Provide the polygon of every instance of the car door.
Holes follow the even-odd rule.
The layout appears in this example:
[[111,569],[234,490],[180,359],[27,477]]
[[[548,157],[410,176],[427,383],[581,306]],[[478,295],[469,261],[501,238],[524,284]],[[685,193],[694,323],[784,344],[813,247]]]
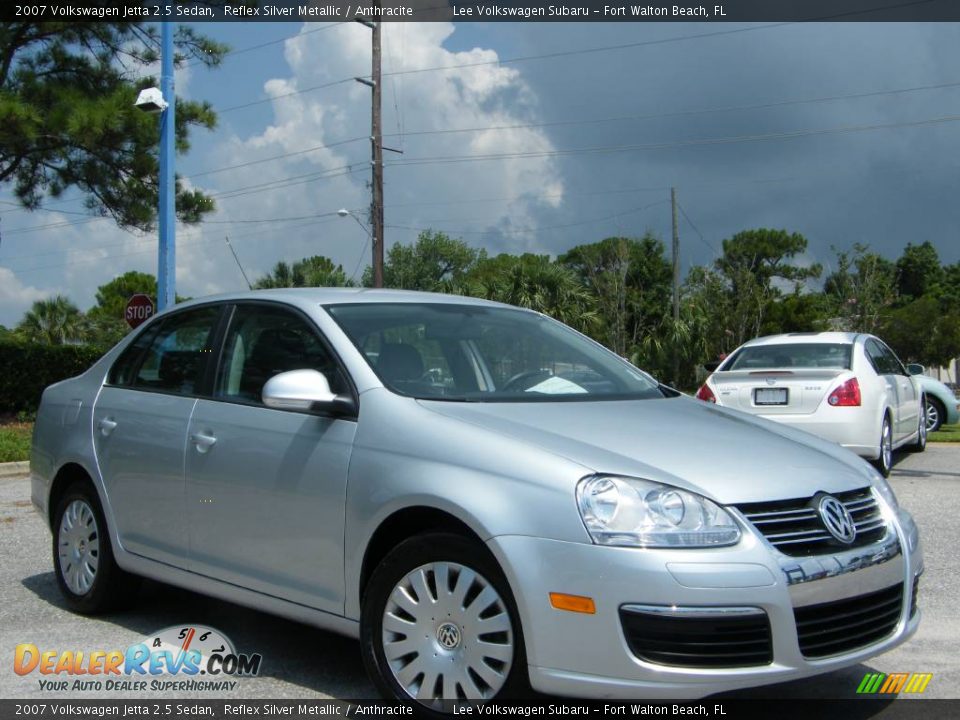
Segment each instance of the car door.
[[187,567],[187,531],[184,513],[184,449],[188,423],[206,373],[213,333],[222,309],[218,304],[178,312],[153,323],[120,355],[94,405],[93,420],[94,445],[99,468],[121,544],[128,551],[179,567]]
[[190,528],[191,568],[204,575],[330,612],[342,614],[344,598],[343,540],[346,478],[356,427],[356,420],[267,408],[260,399],[264,383],[276,373],[308,367],[325,373],[334,393],[352,393],[348,378],[314,324],[296,309],[277,304],[252,303],[235,306],[224,339],[212,398],[198,400],[187,435],[187,518]]
[[876,338],[869,338],[865,344],[868,357],[875,370],[886,385],[893,415],[892,432],[894,444],[899,444],[916,429],[919,400],[912,382],[896,356],[883,342]]
[[896,384],[899,408],[899,441],[905,440],[919,429],[920,398],[916,386],[906,369],[894,352],[884,342],[877,340],[878,344],[891,373],[892,380]]

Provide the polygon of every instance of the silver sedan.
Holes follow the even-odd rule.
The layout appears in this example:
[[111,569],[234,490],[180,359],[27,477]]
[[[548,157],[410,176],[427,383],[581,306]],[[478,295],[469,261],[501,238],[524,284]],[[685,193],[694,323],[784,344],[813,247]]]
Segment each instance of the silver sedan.
[[921,621],[916,594],[923,563],[917,528],[884,479],[868,465],[830,442],[682,396],[575,331],[534,312],[461,297],[387,291],[305,289],[235,294],[185,303],[150,320],[81,376],[47,388],[38,414],[31,464],[33,502],[52,528],[53,562],[61,592],[77,613],[98,613],[132,600],[140,576],[171,583],[358,638],[367,668],[382,694],[449,711],[449,701],[512,697],[528,685],[541,692],[584,697],[695,698],[722,691],[809,676],[860,663],[909,639]]

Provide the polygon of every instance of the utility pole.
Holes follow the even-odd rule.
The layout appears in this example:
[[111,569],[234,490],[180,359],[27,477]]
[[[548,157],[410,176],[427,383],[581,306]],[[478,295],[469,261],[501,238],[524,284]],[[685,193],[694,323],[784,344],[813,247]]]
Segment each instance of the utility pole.
[[158,220],[159,230],[157,308],[160,312],[176,303],[175,218],[175,106],[173,22],[161,22],[161,92],[166,105],[161,114],[161,131],[159,161],[159,201]]
[[354,79],[372,89],[371,127],[371,158],[372,172],[370,216],[369,220],[372,228],[372,255],[373,287],[383,288],[384,238],[382,135],[381,106],[381,23],[358,18],[357,21],[372,30],[372,63],[371,80],[359,77]]
[[[673,282],[673,307],[674,337],[676,337],[676,329],[679,323],[679,280],[680,276],[679,263],[679,242],[676,188],[672,186],[671,191],[672,223],[672,260]],[[674,344],[673,353],[673,385],[679,384],[679,348]]]
[[384,240],[383,179],[383,158],[381,102],[381,33],[382,23],[377,21],[372,28],[372,133],[371,137],[372,149],[372,191],[371,220],[373,231],[372,247],[373,257],[373,283],[375,288],[383,288]]

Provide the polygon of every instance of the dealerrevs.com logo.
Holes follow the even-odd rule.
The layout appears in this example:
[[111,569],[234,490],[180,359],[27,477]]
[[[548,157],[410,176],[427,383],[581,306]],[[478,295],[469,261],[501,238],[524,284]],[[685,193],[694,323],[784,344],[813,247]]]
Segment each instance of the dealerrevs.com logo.
[[40,689],[46,691],[195,691],[219,691],[232,690],[239,684],[235,678],[252,677],[259,674],[262,661],[262,655],[238,653],[229,639],[222,633],[212,628],[199,625],[185,625],[166,628],[123,650],[69,650],[42,649],[31,643],[18,644],[15,649],[14,670],[20,676],[40,675],[37,680]]

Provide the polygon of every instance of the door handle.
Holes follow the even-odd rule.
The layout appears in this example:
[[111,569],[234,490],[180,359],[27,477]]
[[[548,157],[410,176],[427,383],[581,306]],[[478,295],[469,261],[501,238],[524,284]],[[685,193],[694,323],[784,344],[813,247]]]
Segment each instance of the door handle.
[[216,442],[216,437],[211,434],[202,433],[197,433],[191,435],[191,439],[195,446],[198,452],[203,453],[207,452]]
[[118,423],[112,419],[108,417],[100,419],[98,425],[103,436],[109,436],[113,431],[117,427]]

